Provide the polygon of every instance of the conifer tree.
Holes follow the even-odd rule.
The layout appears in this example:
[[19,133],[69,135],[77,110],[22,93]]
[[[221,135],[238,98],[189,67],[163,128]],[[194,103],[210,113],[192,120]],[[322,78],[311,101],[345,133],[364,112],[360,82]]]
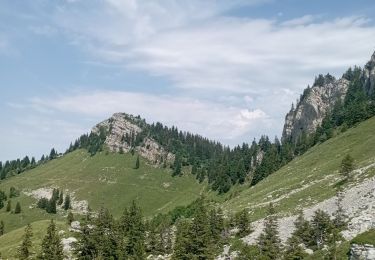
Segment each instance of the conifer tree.
[[59,236],[56,229],[56,225],[52,219],[51,222],[47,229],[47,233],[43,239],[41,247],[41,251],[39,255],[38,254],[38,259],[43,260],[62,260],[64,259],[63,252],[63,247]]
[[309,221],[308,221],[304,218],[303,211],[300,211],[296,220],[294,223],[295,227],[295,231],[291,235],[296,237],[302,242],[300,243],[304,243],[307,247],[313,244],[312,240],[313,234],[313,232]]
[[212,209],[209,214],[209,218],[211,234],[212,239],[216,241],[219,241],[224,230],[224,225],[223,212],[222,212],[221,208],[217,209]]
[[17,202],[14,213],[17,214],[21,213],[21,206],[19,202]]
[[1,219],[0,224],[0,236],[2,236],[5,232],[5,226],[3,221]]
[[180,220],[177,225],[176,239],[174,248],[174,252],[172,256],[172,260],[188,260],[193,259],[191,254],[190,251],[190,247],[191,243],[189,235],[190,223],[186,220]]
[[62,205],[63,203],[64,197],[62,189],[59,195],[59,198],[57,202],[57,205]]
[[278,230],[278,226],[277,219],[275,215],[275,210],[272,204],[269,204],[268,215],[265,220],[263,233],[259,236],[258,240],[258,244],[261,252],[262,257],[266,259],[278,259],[280,255],[281,249],[281,241],[279,237]]
[[138,154],[136,161],[134,169],[139,169],[140,165],[139,155]]
[[206,205],[204,205],[203,197],[198,200],[196,207],[195,214],[193,215],[193,219],[191,223],[188,235],[190,239],[189,253],[198,259],[211,259],[213,258],[212,254],[213,242],[211,238],[211,232],[206,209]]
[[18,249],[18,253],[17,255],[19,259],[24,260],[29,259],[29,258],[32,254],[31,250],[32,246],[32,237],[33,235],[32,228],[30,224],[28,224],[25,229],[22,243]]
[[70,196],[68,193],[65,197],[64,204],[64,210],[67,210],[71,208],[71,201]]
[[325,212],[319,209],[314,213],[311,223],[313,234],[313,239],[315,243],[319,250],[324,244],[328,242],[330,234],[332,233],[334,226],[331,220],[330,221],[330,216]]
[[145,239],[144,235],[145,229],[143,221],[141,209],[138,206],[134,200],[128,210],[127,229],[127,242],[126,247],[127,255],[132,257],[136,259],[144,259],[145,249],[144,241]]
[[354,169],[354,160],[349,153],[343,159],[341,163],[340,171],[342,175],[343,175],[346,180],[348,180],[350,176],[350,174]]
[[237,225],[239,230],[237,235],[240,237],[243,237],[251,233],[250,220],[249,216],[248,211],[247,209],[244,209],[238,213],[237,218]]
[[6,208],[6,211],[9,212],[11,211],[11,200],[8,200]]
[[304,249],[301,245],[302,242],[300,238],[294,235],[292,235],[287,241],[286,249],[284,254],[284,258],[282,259],[289,260],[300,260],[304,259],[307,255]]

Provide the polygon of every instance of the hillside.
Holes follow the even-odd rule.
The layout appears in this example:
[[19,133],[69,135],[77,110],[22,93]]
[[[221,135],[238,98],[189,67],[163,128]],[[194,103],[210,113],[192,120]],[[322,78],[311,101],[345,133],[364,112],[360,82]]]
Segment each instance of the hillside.
[[[168,212],[178,206],[187,205],[197,198],[206,187],[205,183],[200,185],[189,173],[178,177],[172,177],[169,169],[155,167],[141,158],[139,169],[133,169],[138,155],[109,153],[104,152],[98,153],[94,156],[90,156],[85,150],[77,150],[64,156],[51,161],[25,173],[7,179],[1,182],[0,189],[8,192],[11,186],[21,191],[20,196],[12,199],[13,208],[18,200],[21,204],[22,213],[17,215],[6,212],[5,207],[0,210],[0,219],[6,223],[6,232],[10,231],[23,226],[30,222],[56,217],[47,213],[43,210],[34,208],[37,201],[36,197],[40,197],[44,195],[49,198],[53,188],[58,188],[73,197],[73,208],[75,212],[84,214],[88,204],[94,212],[102,206],[109,208],[115,216],[119,216],[125,207],[129,205],[132,200],[136,200],[142,207],[145,216]],[[64,217],[67,212],[61,211],[55,216],[59,218]]]

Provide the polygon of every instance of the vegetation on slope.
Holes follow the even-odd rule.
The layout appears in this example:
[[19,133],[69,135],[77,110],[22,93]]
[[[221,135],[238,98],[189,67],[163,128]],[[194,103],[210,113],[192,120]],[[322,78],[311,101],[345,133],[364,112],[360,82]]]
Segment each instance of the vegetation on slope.
[[[375,162],[374,157],[375,137],[372,132],[375,128],[375,116],[353,128],[321,144],[315,146],[303,155],[296,158],[288,164],[256,185],[248,189],[242,189],[230,191],[232,199],[228,200],[224,205],[230,211],[237,211],[244,208],[253,209],[251,217],[254,220],[265,216],[265,208],[270,201],[274,201],[277,212],[289,212],[294,211],[298,208],[313,204],[328,198],[334,196],[341,183],[340,169],[341,163],[344,157],[349,154],[354,158],[357,169]],[[372,168],[368,174],[375,174]],[[351,183],[349,182],[343,184],[342,188]]]
[[[189,174],[184,174],[179,177],[172,177],[169,170],[154,167],[141,158],[139,169],[134,169],[137,156],[129,154],[98,153],[94,156],[90,156],[85,150],[78,150],[58,158],[31,170],[26,174],[21,174],[2,181],[0,185],[0,189],[8,193],[11,186],[21,191],[20,196],[11,199],[13,208],[19,200],[23,211],[19,214],[13,214],[6,211],[6,207],[0,210],[0,220],[4,221],[7,232],[37,220],[48,219],[51,215],[36,207],[37,200],[24,194],[24,191],[32,191],[41,188],[58,188],[66,194],[71,193],[75,200],[87,200],[91,209],[97,210],[102,206],[109,208],[115,216],[119,216],[124,208],[130,204],[132,200],[136,200],[142,207],[146,216],[167,212],[178,206],[187,205],[199,197],[200,193],[206,189],[206,183],[198,184],[194,177]],[[57,217],[63,217],[66,213],[57,214]]]

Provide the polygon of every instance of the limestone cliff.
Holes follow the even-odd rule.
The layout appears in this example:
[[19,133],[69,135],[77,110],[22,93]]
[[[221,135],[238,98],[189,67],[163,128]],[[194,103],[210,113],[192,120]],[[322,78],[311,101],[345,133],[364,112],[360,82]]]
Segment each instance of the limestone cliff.
[[175,157],[173,153],[168,152],[164,147],[159,144],[153,139],[146,136],[141,142],[134,146],[134,141],[140,133],[144,131],[143,127],[147,126],[144,120],[124,113],[116,113],[108,119],[96,125],[91,131],[95,133],[99,133],[100,129],[104,129],[106,133],[106,137],[105,144],[110,151],[115,152],[129,152],[133,147],[139,154],[150,162],[155,165],[161,164],[165,161],[169,163],[173,162]]
[[[306,89],[294,108],[294,105],[286,116],[282,136],[282,140],[291,140],[295,143],[304,131],[307,134],[314,133],[317,127],[321,125],[322,121],[326,115],[333,107],[338,100],[344,100],[346,94],[350,83],[349,79],[344,73],[343,77],[337,80],[329,74],[325,76],[320,75],[315,81],[314,85]],[[369,62],[363,68],[361,76],[361,82],[366,94],[370,96],[375,93],[375,51]]]
[[316,82],[311,88],[306,89],[299,102],[290,111],[286,116],[282,135],[282,139],[286,140],[290,139],[294,141],[298,140],[299,136],[304,132],[307,134],[312,134],[321,123],[326,114],[334,105],[339,99],[343,100],[349,85],[349,81],[344,78],[338,80],[327,74],[320,82]]

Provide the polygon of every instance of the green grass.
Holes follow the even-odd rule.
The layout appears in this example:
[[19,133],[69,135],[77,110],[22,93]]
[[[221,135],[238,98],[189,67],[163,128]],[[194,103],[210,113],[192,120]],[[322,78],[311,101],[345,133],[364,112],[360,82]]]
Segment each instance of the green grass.
[[352,240],[351,243],[356,244],[362,245],[366,244],[370,244],[374,246],[375,246],[375,229],[371,229],[371,230],[365,232],[359,235]]
[[[0,250],[2,259],[16,259],[17,248],[20,244],[22,240],[22,236],[24,235],[24,228],[19,228],[3,235],[4,236],[0,236]],[[42,240],[46,233],[47,228],[51,221],[48,220],[36,221],[38,222],[31,223],[33,234],[32,241],[33,245],[32,246],[32,251],[35,255],[40,251],[40,247]],[[57,231],[64,230],[65,234],[67,234],[67,225],[63,222],[60,221],[56,222]]]
[[[237,211],[244,208],[253,208],[252,213],[252,221],[265,216],[268,202],[287,194],[296,189],[301,188],[305,185],[310,186],[275,203],[276,210],[282,213],[286,213],[295,212],[297,208],[314,204],[318,202],[333,196],[336,192],[336,187],[340,177],[339,168],[342,160],[345,155],[350,153],[355,160],[357,168],[365,166],[375,162],[375,135],[373,134],[375,127],[375,117],[374,117],[343,133],[323,143],[312,148],[305,154],[296,158],[291,162],[253,187],[235,191],[230,191],[238,193],[224,203],[225,208],[230,212]],[[369,177],[375,174],[373,167],[357,181],[362,180],[364,176]],[[343,185],[344,188],[353,181]]]
[[[133,169],[137,155],[125,154],[101,153],[91,157],[83,150],[78,150],[40,166],[32,170],[10,178],[0,183],[0,189],[9,192],[9,188],[13,186],[22,191],[20,197],[12,199],[13,208],[18,200],[23,210],[21,214],[13,214],[5,212],[5,208],[0,210],[0,220],[5,221],[6,231],[8,232],[32,222],[49,218],[53,215],[48,214],[44,211],[36,208],[28,208],[37,201],[22,192],[45,187],[53,187],[73,192],[78,200],[87,200],[91,209],[96,210],[102,206],[109,208],[115,218],[119,216],[132,200],[136,200],[142,208],[145,215],[150,216],[157,213],[165,213],[178,206],[187,205],[200,196],[201,192],[207,191],[207,185],[198,183],[192,175],[186,174],[180,177],[172,177],[169,169],[156,168],[146,163],[146,161],[141,159],[139,169]],[[65,218],[65,212],[54,216],[59,219]]]

